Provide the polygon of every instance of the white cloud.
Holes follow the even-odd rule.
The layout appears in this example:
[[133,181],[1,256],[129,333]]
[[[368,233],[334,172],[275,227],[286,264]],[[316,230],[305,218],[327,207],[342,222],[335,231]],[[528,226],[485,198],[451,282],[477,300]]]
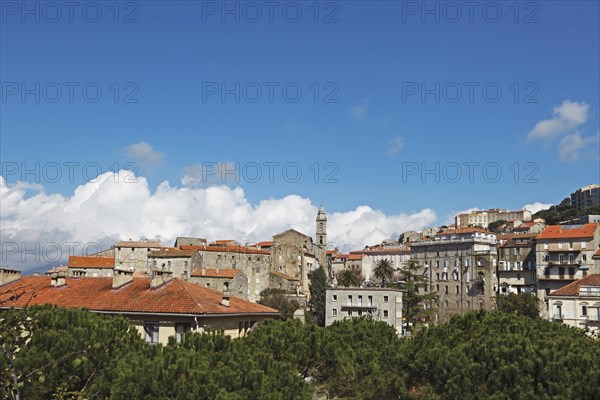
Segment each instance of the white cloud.
[[549,208],[554,204],[538,202],[534,202],[534,203],[524,205],[521,209],[529,210],[533,214],[537,213],[539,211],[544,210]]
[[133,161],[143,166],[151,168],[156,167],[162,164],[164,160],[164,153],[159,151],[154,150],[153,146],[145,142],[139,142],[130,145],[126,147],[124,153],[128,157]]
[[[562,138],[558,145],[559,155],[559,159],[563,161],[574,161],[579,159],[583,152],[585,152],[586,147],[592,145],[599,140],[599,136],[582,137],[577,131]],[[591,150],[595,153],[597,158],[598,145],[594,145]]]
[[388,151],[388,155],[393,155],[398,153],[404,146],[404,142],[402,138],[400,137],[396,137],[390,141]]
[[368,110],[366,105],[356,105],[358,106],[354,106],[351,110],[351,114],[355,117],[359,118],[364,116],[367,114],[367,110]]
[[[69,254],[81,255],[85,243],[98,243],[104,248],[119,240],[132,238],[158,239],[171,246],[177,236],[199,236],[212,240],[226,238],[233,238],[243,243],[270,239],[274,235],[291,227],[314,237],[317,206],[308,199],[295,195],[290,195],[277,199],[265,199],[256,204],[249,203],[242,188],[231,188],[223,185],[200,188],[186,187],[172,187],[165,181],[152,192],[145,177],[138,177],[136,184],[123,181],[132,172],[120,171],[116,179],[112,172],[103,174],[96,180],[78,186],[72,195],[46,194],[41,187],[26,187],[22,184],[8,184],[0,178],[0,232],[2,239],[2,264],[24,269],[44,264],[64,262]],[[410,229],[420,229],[435,222],[436,214],[431,208],[407,214],[388,215],[367,206],[360,206],[351,211],[329,213],[328,240],[336,243],[345,251],[362,248],[367,244],[374,244]],[[37,245],[43,250],[50,242],[63,246],[61,260],[48,260],[44,253],[40,262],[35,254],[24,255],[5,245],[12,244],[23,250],[22,242],[29,250]],[[67,242],[77,242],[70,247],[63,247]],[[96,250],[99,245],[94,245],[91,250]]]
[[588,117],[590,105],[584,102],[573,102],[569,100],[565,100],[562,104],[554,107],[553,114],[553,118],[545,120],[539,121],[531,131],[528,136],[528,140],[545,139],[552,139],[568,133],[586,122]]

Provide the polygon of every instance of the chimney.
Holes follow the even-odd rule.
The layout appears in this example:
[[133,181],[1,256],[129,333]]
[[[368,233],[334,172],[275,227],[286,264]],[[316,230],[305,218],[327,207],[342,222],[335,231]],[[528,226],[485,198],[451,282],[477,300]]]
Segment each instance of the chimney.
[[4,268],[0,268],[0,286],[17,280],[20,279],[20,272],[19,270]]
[[164,270],[154,270],[150,284],[150,288],[156,288],[166,283],[172,279],[172,271]]
[[65,286],[66,284],[66,275],[67,275],[66,271],[62,270],[59,267],[51,270],[49,275],[51,276],[51,286],[54,287],[58,287]]
[[133,280],[133,271],[118,268],[114,268],[113,272],[113,276],[112,289],[116,289],[125,285]]
[[206,275],[206,268],[202,267],[201,270],[201,275],[204,276]]
[[224,290],[222,294],[222,298],[221,305],[226,306],[224,307],[229,307],[230,303],[230,295],[228,290]]

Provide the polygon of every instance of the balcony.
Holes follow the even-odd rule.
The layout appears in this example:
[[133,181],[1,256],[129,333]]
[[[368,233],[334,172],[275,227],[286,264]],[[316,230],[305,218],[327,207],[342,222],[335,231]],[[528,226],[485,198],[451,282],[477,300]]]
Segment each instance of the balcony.
[[373,310],[377,310],[377,307],[373,305],[363,305],[353,304],[355,305],[350,304],[346,304],[341,306],[341,310],[343,311],[348,310],[363,310],[368,311]]

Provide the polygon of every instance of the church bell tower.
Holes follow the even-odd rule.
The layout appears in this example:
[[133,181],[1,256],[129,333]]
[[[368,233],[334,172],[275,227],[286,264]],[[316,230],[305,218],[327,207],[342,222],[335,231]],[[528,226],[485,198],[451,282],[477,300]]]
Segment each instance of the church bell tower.
[[323,205],[321,205],[318,211],[316,219],[316,240],[317,244],[320,248],[325,249],[327,245],[327,235],[326,231],[327,227],[327,220],[326,213],[324,209]]

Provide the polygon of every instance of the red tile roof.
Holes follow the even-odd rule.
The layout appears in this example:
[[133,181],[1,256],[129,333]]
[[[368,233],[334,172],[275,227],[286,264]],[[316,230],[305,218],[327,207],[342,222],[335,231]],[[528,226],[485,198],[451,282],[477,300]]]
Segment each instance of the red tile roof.
[[257,246],[264,247],[270,247],[274,244],[273,243],[272,241],[263,241],[256,243]]
[[255,249],[243,246],[202,246],[184,245],[180,246],[181,250],[197,250],[206,251],[229,252],[238,253],[255,254],[259,254],[270,255],[270,251]]
[[350,254],[345,254],[339,253],[341,254],[336,254],[334,257],[334,258],[338,259],[336,258],[344,259],[348,258]]
[[233,278],[242,271],[239,269],[207,269],[197,268],[191,273],[191,277],[198,277],[221,278],[229,278],[229,279]]
[[336,252],[336,250],[328,250],[327,249],[326,254],[331,255],[335,254]]
[[71,268],[114,268],[114,257],[97,257],[75,256],[70,256],[68,262],[68,267]]
[[347,260],[362,260],[362,254],[355,254],[351,253],[347,258]]
[[596,230],[600,227],[600,223],[590,223],[592,224],[572,225],[551,225],[547,226],[544,230],[538,237],[538,239],[552,239],[575,238],[586,238],[593,237]]
[[148,254],[148,257],[161,258],[186,257],[188,258],[193,256],[198,250],[194,250],[168,249],[152,251]]
[[595,258],[600,258],[600,244],[599,247],[596,251],[592,257],[592,258],[597,259]]
[[[4,307],[25,307],[28,301],[30,305],[52,304],[58,306],[72,308],[86,308],[93,311],[154,313],[203,315],[220,314],[237,314],[250,313],[275,314],[277,310],[231,296],[228,307],[221,305],[222,296],[220,292],[213,290],[176,278],[155,289],[150,289],[150,278],[133,278],[133,281],[117,289],[112,289],[112,278],[66,278],[66,286],[54,287],[50,285],[51,277],[41,277],[25,276],[18,280],[0,287],[0,304]],[[12,294],[21,292],[25,294],[16,299],[11,299]]]
[[561,288],[550,293],[550,296],[576,296],[579,294],[579,290],[581,286],[600,286],[600,274],[592,274],[587,276],[569,284]]

